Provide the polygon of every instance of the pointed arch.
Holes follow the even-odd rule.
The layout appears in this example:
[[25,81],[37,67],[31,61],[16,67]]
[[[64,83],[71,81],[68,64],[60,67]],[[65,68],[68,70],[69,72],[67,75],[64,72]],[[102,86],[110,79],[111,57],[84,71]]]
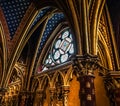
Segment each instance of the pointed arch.
[[14,68],[17,72],[17,74],[21,82],[21,90],[23,88],[24,84],[24,75],[23,70],[18,66],[20,65],[15,64]]
[[[21,52],[22,52],[22,51],[24,47],[26,42],[25,41],[28,31],[30,27],[30,25],[32,21],[28,20],[26,23],[27,25],[23,27],[25,28],[22,28],[22,30],[23,32],[19,34],[21,35],[20,39],[17,40],[17,44],[15,46],[17,47],[14,48],[13,55],[9,58],[11,58],[9,62],[8,61],[7,72],[8,70],[6,78],[4,78],[4,82],[3,86],[7,87],[8,81],[12,72],[13,68],[19,57]],[[30,12],[34,14],[29,14],[32,15],[31,18],[31,20],[33,20],[35,13],[35,9],[32,9],[34,10]]]
[[31,91],[33,91],[33,93],[36,89],[36,86],[37,88],[40,83],[39,78],[37,78],[35,77],[32,81],[31,87]]
[[113,70],[113,66],[110,53],[109,48],[108,48],[106,43],[105,42],[104,38],[102,36],[102,39],[99,39],[99,44],[98,42],[99,49],[102,49],[98,51],[102,51],[101,55],[102,54],[100,57],[102,58],[101,62],[102,61],[106,62],[104,64],[108,66],[104,66],[111,70]]
[[45,74],[42,78],[40,82],[39,89],[44,89],[45,85],[45,81],[49,80],[48,81],[48,85],[51,86],[51,80],[48,74]]
[[64,80],[65,80],[64,82],[64,86],[69,86],[70,81],[72,78],[73,72],[74,72],[72,64],[67,71],[66,75]]
[[56,71],[53,76],[51,83],[51,87],[54,88],[55,88],[55,85],[57,81],[59,75],[62,80],[64,85],[64,75],[61,71],[57,70]]
[[89,39],[91,45],[89,46],[91,46],[90,49],[90,53],[94,55],[97,55],[97,44],[98,40],[97,29],[99,24],[100,18],[104,8],[105,0],[92,0],[94,1],[90,0],[89,11],[90,25],[90,38],[89,36],[90,41]]

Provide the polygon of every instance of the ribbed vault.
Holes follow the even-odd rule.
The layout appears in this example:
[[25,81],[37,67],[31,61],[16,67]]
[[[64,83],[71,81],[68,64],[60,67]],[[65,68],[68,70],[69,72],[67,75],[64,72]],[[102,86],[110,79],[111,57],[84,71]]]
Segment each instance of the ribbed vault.
[[[118,53],[111,22],[109,12],[107,8],[105,0],[44,0],[28,0],[8,1],[0,1],[0,16],[1,14],[0,21],[0,88],[8,89],[6,95],[18,95],[20,92],[20,96],[25,93],[32,94],[39,92],[39,95],[42,91],[45,97],[46,95],[45,101],[52,94],[55,89],[59,90],[58,98],[56,99],[61,99],[63,94],[63,90],[67,92],[70,86],[71,82],[74,77],[80,81],[81,74],[82,74],[88,70],[93,70],[99,67],[100,71],[104,75],[109,72],[119,70],[119,60]],[[75,49],[75,54],[70,57],[69,61],[51,68],[44,72],[37,73],[38,68],[42,68],[43,62],[52,45],[53,41],[57,38],[58,34],[69,27],[74,37]],[[33,101],[33,96],[29,98]],[[47,91],[49,93],[47,96]],[[34,95],[36,98],[38,97]]]

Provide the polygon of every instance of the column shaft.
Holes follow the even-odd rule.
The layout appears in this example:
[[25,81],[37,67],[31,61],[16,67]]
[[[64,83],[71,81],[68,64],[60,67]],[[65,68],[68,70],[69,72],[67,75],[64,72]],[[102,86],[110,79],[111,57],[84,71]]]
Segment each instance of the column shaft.
[[81,77],[80,82],[81,85],[80,88],[81,86],[80,90],[81,102],[81,106],[95,106],[96,104],[95,95],[94,80],[94,76],[90,75],[85,75]]

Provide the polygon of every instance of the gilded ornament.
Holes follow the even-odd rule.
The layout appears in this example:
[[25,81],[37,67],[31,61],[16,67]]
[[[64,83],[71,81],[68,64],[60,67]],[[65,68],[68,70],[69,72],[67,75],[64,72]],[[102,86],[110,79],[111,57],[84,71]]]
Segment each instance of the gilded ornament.
[[87,96],[87,100],[91,101],[92,99],[91,95],[89,93]]
[[86,85],[87,88],[90,88],[91,87],[90,82],[87,82]]

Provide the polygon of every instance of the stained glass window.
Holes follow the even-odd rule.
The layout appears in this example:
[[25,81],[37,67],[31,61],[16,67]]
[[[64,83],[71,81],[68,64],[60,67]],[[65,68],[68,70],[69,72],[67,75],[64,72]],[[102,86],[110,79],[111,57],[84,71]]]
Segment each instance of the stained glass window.
[[69,60],[69,59],[75,52],[75,45],[73,41],[73,36],[70,29],[66,29],[60,33],[59,34],[58,36],[53,43],[53,46],[51,47],[48,55],[43,63],[44,64],[43,69],[43,71],[49,69],[49,67],[57,65],[64,63]]

